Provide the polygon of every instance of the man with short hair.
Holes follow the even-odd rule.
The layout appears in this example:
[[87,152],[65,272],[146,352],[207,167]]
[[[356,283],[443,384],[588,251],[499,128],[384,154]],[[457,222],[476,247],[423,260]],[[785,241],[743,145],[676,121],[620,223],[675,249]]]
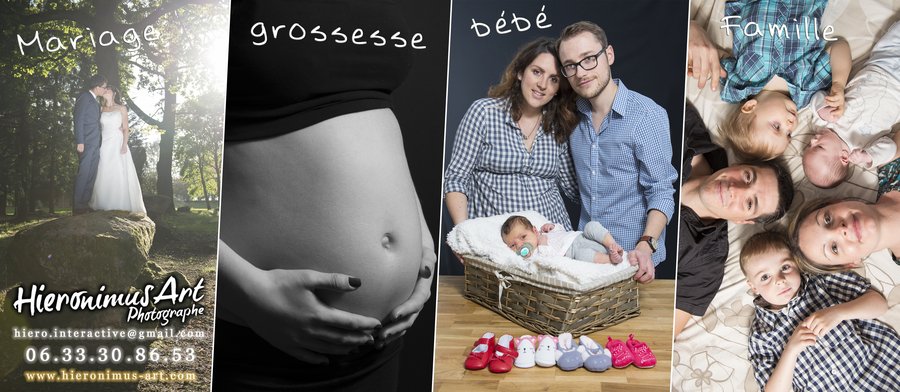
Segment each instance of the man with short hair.
[[685,133],[683,163],[683,180],[681,198],[675,326],[674,331],[677,338],[691,316],[703,316],[719,289],[724,276],[724,267],[728,254],[728,222],[739,224],[768,223],[781,219],[792,202],[794,190],[790,174],[781,164],[771,161],[765,162],[728,165],[725,150],[711,142],[708,131],[694,106],[688,103],[685,113]]
[[558,50],[563,74],[580,97],[576,103],[582,119],[570,137],[570,147],[576,170],[581,198],[580,229],[589,221],[598,221],[609,230],[615,240],[626,247],[635,247],[628,256],[630,262],[639,267],[634,279],[642,283],[648,283],[654,279],[655,265],[665,259],[664,230],[674,211],[673,183],[677,178],[677,173],[671,162],[672,153],[668,117],[664,109],[647,97],[627,89],[622,81],[611,78],[611,66],[615,59],[613,48],[608,42],[604,30],[594,23],[581,21],[564,28],[558,43]]
[[74,108],[74,128],[76,147],[79,157],[79,166],[75,182],[74,192],[73,215],[89,212],[88,204],[92,195],[94,183],[96,177],[99,161],[99,149],[101,142],[100,117],[100,107],[97,97],[107,89],[107,79],[103,76],[98,74],[91,77],[87,84],[86,89],[77,99]]

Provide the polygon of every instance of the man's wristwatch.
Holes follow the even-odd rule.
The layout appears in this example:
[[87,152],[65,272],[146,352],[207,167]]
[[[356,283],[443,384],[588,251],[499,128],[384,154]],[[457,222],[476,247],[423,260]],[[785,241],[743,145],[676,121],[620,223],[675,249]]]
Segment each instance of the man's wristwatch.
[[651,236],[646,235],[639,238],[635,245],[636,247],[640,242],[644,241],[647,242],[651,249],[654,254],[657,251],[658,247],[658,243],[657,239]]

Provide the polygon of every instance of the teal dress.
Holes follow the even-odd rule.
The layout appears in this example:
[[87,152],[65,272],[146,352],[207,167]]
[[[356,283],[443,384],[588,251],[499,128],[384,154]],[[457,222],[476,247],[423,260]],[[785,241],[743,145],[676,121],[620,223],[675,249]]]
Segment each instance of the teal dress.
[[[900,191],[900,157],[879,168],[878,173],[879,182],[878,183],[878,198],[887,193]],[[892,254],[893,260],[900,266],[900,261],[896,255]]]

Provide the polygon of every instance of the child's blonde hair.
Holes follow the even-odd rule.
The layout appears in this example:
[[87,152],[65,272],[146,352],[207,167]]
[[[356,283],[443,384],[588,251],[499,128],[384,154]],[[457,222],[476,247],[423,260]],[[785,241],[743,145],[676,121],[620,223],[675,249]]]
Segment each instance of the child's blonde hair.
[[764,161],[771,160],[781,155],[769,146],[758,142],[751,129],[751,125],[755,119],[755,114],[751,113],[745,113],[741,110],[743,102],[729,113],[724,122],[719,125],[720,132],[731,149],[741,160],[746,161],[760,160]]

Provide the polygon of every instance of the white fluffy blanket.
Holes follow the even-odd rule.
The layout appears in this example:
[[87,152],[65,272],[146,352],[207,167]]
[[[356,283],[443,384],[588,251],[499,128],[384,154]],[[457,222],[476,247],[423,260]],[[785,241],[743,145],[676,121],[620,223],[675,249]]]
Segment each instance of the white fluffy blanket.
[[588,290],[614,283],[633,276],[637,269],[626,261],[617,265],[588,263],[564,257],[549,257],[536,254],[527,260],[511,251],[502,241],[500,229],[504,221],[511,215],[523,215],[537,228],[548,222],[546,218],[534,211],[523,211],[516,213],[466,220],[455,227],[447,236],[447,243],[456,253],[480,257],[488,260],[507,271],[520,276],[541,280],[554,279],[575,290]]

